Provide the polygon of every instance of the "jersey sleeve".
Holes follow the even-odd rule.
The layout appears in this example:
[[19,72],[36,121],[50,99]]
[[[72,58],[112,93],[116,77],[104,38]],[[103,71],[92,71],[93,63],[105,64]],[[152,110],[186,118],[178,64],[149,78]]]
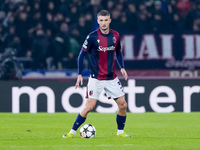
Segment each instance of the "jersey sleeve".
[[82,49],[81,50],[78,57],[78,63],[77,61],[78,65],[77,63],[78,67],[78,74],[82,74],[82,73],[84,66],[83,64],[85,55],[88,53],[86,52]]
[[120,39],[117,44],[116,51],[116,56],[118,64],[120,68],[124,68],[124,62],[121,50],[121,48]]
[[90,36],[91,35],[88,35],[85,40],[82,47],[78,57],[78,63],[77,61],[78,69],[78,74],[82,74],[83,69],[84,67],[83,62],[84,64],[84,58],[88,51],[89,52],[90,51],[92,44],[91,40],[92,40]]
[[91,50],[92,44],[92,39],[91,35],[88,35],[85,40],[83,44],[82,49],[83,51],[88,52]]

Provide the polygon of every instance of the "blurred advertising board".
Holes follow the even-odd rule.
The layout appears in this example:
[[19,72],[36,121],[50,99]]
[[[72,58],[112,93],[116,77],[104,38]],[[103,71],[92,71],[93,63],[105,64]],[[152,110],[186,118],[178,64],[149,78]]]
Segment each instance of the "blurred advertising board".
[[[9,81],[0,81],[0,92],[1,90],[0,99],[0,112],[11,112],[13,113],[28,112],[32,113],[43,112],[53,113],[58,112],[79,113],[84,106],[86,101],[85,96],[86,89],[87,79],[84,80],[84,84],[82,88],[76,89],[74,87],[76,80],[68,79],[70,80],[31,80]],[[124,87],[125,97],[128,104],[128,112],[137,113],[153,112],[162,113],[183,112],[187,113],[196,111],[200,111],[200,83],[198,79],[190,79],[186,80],[180,79],[147,79],[143,80],[139,79],[130,79],[127,81],[121,80]],[[93,110],[94,112],[105,113],[113,113],[117,112],[117,106],[114,100],[108,100],[104,92],[102,92],[100,96],[96,106]]]
[[167,33],[162,32],[144,33],[138,32],[132,33],[126,34],[128,33],[121,33],[121,46],[125,61],[125,65],[127,70],[131,70],[131,74],[135,74],[133,70],[137,71],[138,76],[151,76],[186,77],[199,77],[200,61],[200,33],[192,32],[182,32],[179,31],[175,32],[165,32]]

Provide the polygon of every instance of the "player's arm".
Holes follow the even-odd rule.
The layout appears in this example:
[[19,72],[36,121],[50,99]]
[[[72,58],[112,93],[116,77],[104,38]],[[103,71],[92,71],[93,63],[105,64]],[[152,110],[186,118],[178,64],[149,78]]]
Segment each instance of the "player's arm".
[[86,52],[82,49],[81,50],[78,57],[78,74],[77,81],[75,86],[75,90],[77,87],[80,88],[80,84],[79,86],[80,82],[82,86],[83,82],[83,80],[82,73],[84,64],[83,66],[83,64],[85,55],[88,53]]
[[116,49],[116,56],[118,64],[120,68],[120,70],[126,81],[128,78],[128,76],[126,71],[124,67],[124,62],[123,57],[121,51],[121,46],[119,41]]
[[84,64],[84,58],[87,53],[90,49],[92,44],[90,36],[89,35],[85,38],[87,39],[85,40],[81,50],[78,57],[78,74],[77,81],[75,85],[75,89],[78,87],[80,87],[79,83],[80,84],[81,82],[81,86],[83,84],[83,80],[82,73],[84,67],[83,62]]

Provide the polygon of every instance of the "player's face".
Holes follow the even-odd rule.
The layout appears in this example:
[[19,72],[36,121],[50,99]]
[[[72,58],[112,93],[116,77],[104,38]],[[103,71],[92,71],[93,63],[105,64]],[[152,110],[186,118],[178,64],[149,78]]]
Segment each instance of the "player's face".
[[110,16],[98,16],[98,20],[97,20],[101,30],[104,31],[109,31],[109,25],[111,22]]

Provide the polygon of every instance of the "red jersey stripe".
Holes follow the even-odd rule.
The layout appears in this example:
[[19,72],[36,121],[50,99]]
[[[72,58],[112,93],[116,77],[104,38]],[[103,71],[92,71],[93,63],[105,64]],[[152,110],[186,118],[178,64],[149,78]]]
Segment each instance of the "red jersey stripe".
[[[99,51],[99,66],[98,79],[101,80],[106,80],[107,70],[107,51]],[[108,46],[107,39],[108,38],[102,35],[100,30],[97,30],[99,42],[99,46],[106,47]]]

